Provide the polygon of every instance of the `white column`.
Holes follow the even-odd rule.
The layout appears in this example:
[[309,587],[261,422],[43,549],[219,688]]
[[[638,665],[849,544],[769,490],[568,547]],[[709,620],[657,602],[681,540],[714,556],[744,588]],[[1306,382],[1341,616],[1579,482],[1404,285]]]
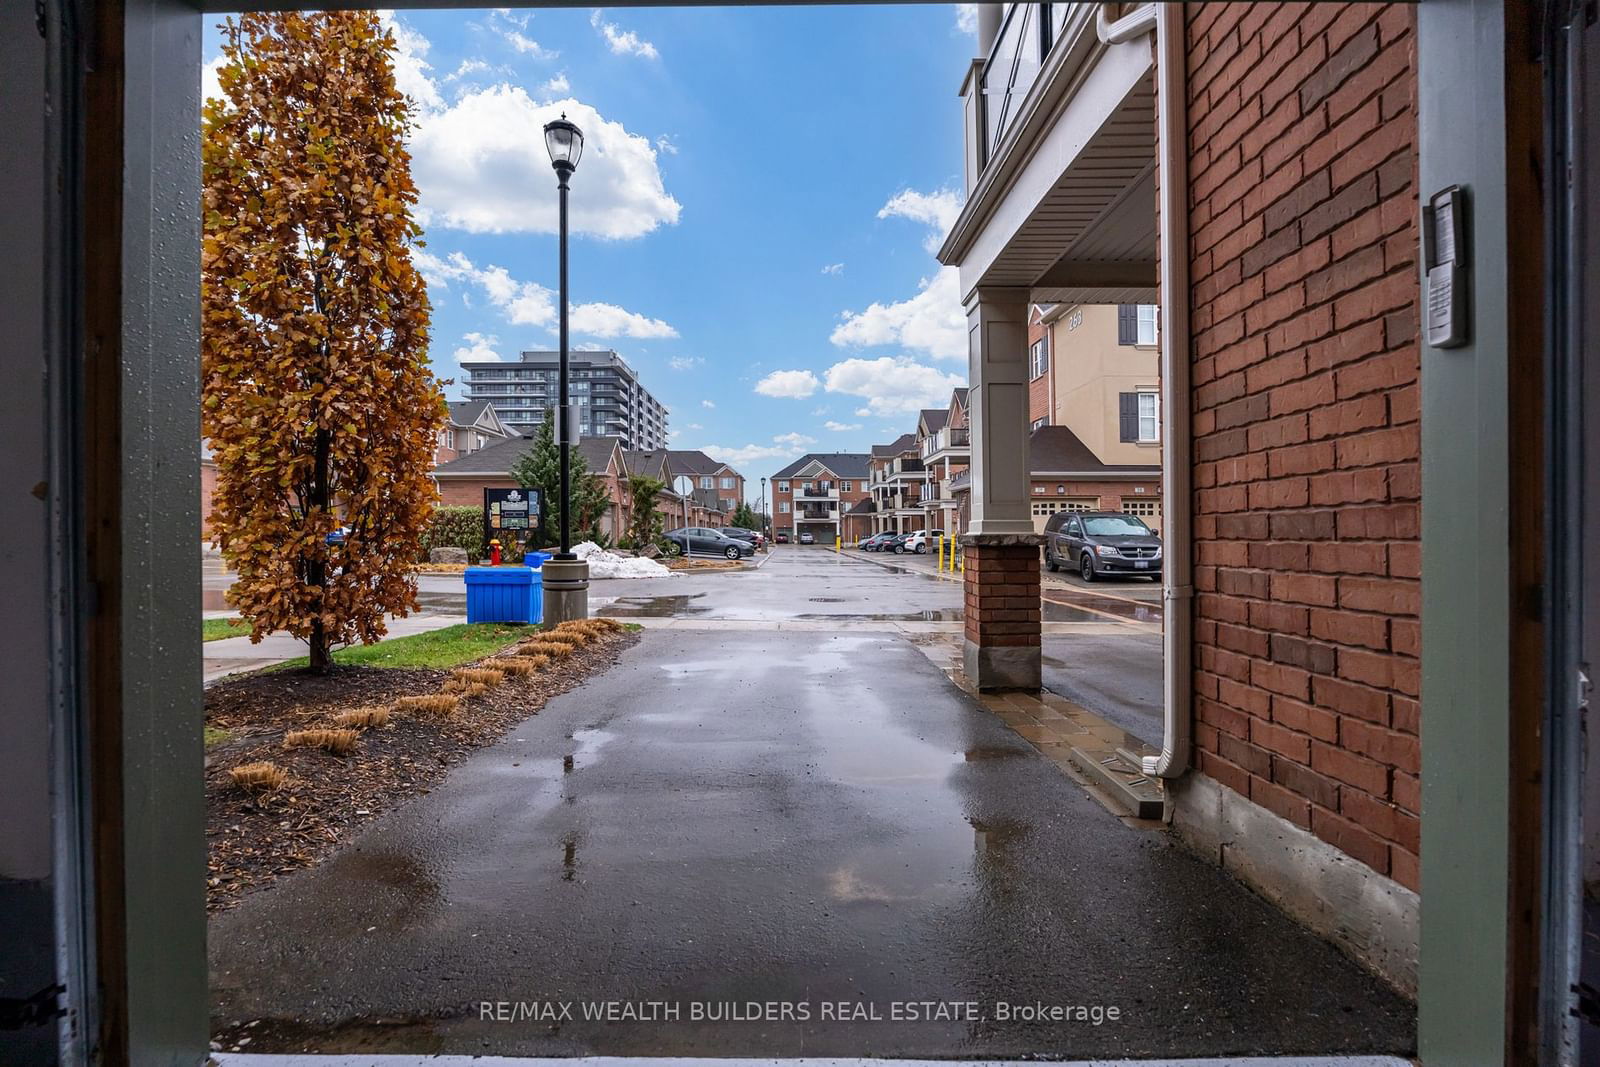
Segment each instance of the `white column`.
[[970,534],[1035,534],[1029,508],[1027,337],[1028,289],[978,287],[966,299],[969,329],[969,407],[971,511]]

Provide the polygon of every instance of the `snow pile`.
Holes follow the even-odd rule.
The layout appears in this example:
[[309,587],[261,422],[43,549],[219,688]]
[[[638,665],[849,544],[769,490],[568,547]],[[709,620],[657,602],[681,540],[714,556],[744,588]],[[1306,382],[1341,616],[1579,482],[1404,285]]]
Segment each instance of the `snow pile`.
[[605,550],[592,542],[586,541],[572,547],[572,553],[589,563],[590,577],[594,579],[619,578],[654,578],[673,577],[676,573],[660,563],[650,559],[623,555]]

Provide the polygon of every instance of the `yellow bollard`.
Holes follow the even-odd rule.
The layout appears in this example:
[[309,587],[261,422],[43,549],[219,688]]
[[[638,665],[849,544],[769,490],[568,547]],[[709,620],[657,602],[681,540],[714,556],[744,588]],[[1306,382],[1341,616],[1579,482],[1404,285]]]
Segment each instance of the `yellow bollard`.
[[938,572],[942,573],[944,569],[944,536],[941,534],[936,537],[937,557],[937,564],[936,568]]
[[841,551],[842,539],[840,535],[836,534],[835,539],[835,550],[837,554]]

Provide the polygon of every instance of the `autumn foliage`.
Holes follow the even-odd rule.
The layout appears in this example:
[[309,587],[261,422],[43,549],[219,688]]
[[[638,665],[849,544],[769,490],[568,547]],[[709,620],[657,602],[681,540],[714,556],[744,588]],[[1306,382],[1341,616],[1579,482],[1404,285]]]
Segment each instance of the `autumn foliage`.
[[[418,607],[410,569],[437,498],[430,476],[435,439],[446,412],[442,393],[426,362],[430,304],[410,252],[421,232],[410,217],[417,198],[403,141],[409,126],[405,97],[395,89],[391,38],[373,13],[243,14],[225,25],[220,100],[207,100],[203,116],[203,431],[214,453],[218,477],[211,523],[218,545],[239,574],[230,599],[252,626],[253,638],[282,629],[309,642],[313,669],[326,669],[331,647],[381,638],[386,615]],[[344,525],[352,529],[341,545],[326,536]]]

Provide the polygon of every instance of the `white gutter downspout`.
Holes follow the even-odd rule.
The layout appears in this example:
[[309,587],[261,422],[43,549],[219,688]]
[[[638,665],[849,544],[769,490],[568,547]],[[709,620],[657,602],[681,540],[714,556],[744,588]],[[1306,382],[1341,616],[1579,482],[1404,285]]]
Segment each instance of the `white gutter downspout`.
[[1163,538],[1166,558],[1163,568],[1163,664],[1164,736],[1161,754],[1142,760],[1143,773],[1164,778],[1179,778],[1189,767],[1192,732],[1192,608],[1191,445],[1189,331],[1189,264],[1187,183],[1186,47],[1182,4],[1150,3],[1119,19],[1113,18],[1118,5],[1102,4],[1096,17],[1099,40],[1118,45],[1154,28],[1156,49],[1159,201],[1160,373],[1163,446],[1162,483]]

